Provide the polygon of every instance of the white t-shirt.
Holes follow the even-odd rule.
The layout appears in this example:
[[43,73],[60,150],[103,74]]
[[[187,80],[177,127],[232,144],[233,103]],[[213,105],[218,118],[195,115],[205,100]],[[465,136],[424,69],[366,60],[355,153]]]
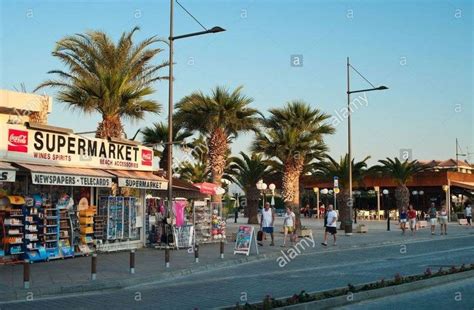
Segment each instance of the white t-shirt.
[[465,210],[465,215],[468,216],[472,216],[472,208],[470,207],[466,207]]
[[291,227],[295,226],[294,225],[293,217],[294,219],[296,213],[292,212],[289,214],[285,212],[284,221],[284,226]]
[[336,211],[332,210],[328,212],[327,217],[327,227],[337,227],[337,220],[338,216]]
[[263,221],[262,219],[262,227],[272,227],[272,209],[270,208],[269,207],[266,211],[264,207],[262,210]]

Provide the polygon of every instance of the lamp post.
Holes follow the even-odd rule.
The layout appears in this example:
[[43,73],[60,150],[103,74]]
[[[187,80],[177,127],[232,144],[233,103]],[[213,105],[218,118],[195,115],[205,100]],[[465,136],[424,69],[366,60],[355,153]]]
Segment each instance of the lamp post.
[[360,200],[361,192],[359,191],[354,191],[354,195],[356,196],[357,206],[359,207],[355,208],[354,217],[354,223],[357,224],[357,210],[360,209]]
[[180,39],[212,33],[216,33],[226,31],[223,28],[216,26],[210,29],[206,29],[205,31],[196,32],[177,36],[174,36],[174,0],[170,0],[170,24],[169,45],[169,86],[168,109],[168,142],[167,140],[168,148],[168,165],[167,169],[168,181],[168,207],[171,211],[173,196],[172,186],[173,182],[172,175],[173,153],[173,112],[174,108],[173,103],[173,82],[174,78],[173,73],[173,61],[174,41]]
[[388,204],[388,197],[389,191],[386,189],[383,190],[384,198],[384,205],[386,206],[385,210],[386,208],[387,225],[387,231],[390,231],[390,212]]
[[423,194],[424,196],[424,191],[422,190],[421,189],[418,193],[421,198],[421,202],[422,208],[423,209],[425,205],[424,201],[424,197]]
[[325,203],[324,217],[325,221],[324,222],[325,227],[326,225],[326,216],[328,208],[328,196],[327,196],[329,192],[330,191],[326,188],[325,188],[321,190],[321,195],[322,193],[325,197],[325,199],[326,205]]
[[419,202],[418,197],[419,199],[418,195],[418,191],[414,190],[413,192],[412,190],[412,195],[416,197],[416,209],[419,210]]
[[265,205],[265,192],[267,188],[268,187],[266,183],[263,182],[263,180],[259,180],[256,184],[257,189],[259,190],[263,197],[262,204],[263,208]]
[[270,203],[273,208],[275,204],[275,200],[274,200],[276,185],[273,183],[272,182],[269,186],[269,188],[271,191],[272,196],[271,200],[271,203]]
[[[349,220],[344,226],[346,235],[352,235],[352,216],[353,212],[352,177],[352,160],[351,137],[351,118],[350,95],[356,93],[374,91],[385,90],[389,88],[385,86],[376,87],[372,84],[364,77],[350,64],[349,57],[347,57],[347,99],[348,121],[348,153],[349,177]],[[372,88],[359,90],[350,90],[350,67],[373,87]]]
[[319,189],[318,187],[314,187],[313,190],[316,196],[316,213],[318,220],[319,218]]
[[380,187],[378,186],[374,186],[374,190],[376,194],[377,210],[377,217],[376,215],[377,220],[380,220]]

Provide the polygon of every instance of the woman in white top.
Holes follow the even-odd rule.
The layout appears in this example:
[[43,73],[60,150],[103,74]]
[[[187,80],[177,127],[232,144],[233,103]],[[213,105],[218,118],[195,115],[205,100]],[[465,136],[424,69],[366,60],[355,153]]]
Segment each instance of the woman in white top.
[[295,229],[295,225],[296,221],[295,218],[295,214],[296,213],[292,212],[291,208],[287,207],[286,210],[284,217],[284,221],[283,225],[284,229],[284,241],[282,247],[286,247],[287,234],[291,234],[290,240],[293,245],[294,240],[293,233],[294,235]]
[[447,231],[448,215],[445,207],[442,207],[441,211],[439,215],[439,220],[441,228],[441,235],[447,235]]

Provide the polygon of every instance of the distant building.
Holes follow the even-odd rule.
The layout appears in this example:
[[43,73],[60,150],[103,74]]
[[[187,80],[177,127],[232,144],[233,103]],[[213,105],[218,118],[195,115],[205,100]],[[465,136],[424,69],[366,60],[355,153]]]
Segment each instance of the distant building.
[[15,124],[23,124],[27,122],[44,124],[48,124],[48,116],[52,111],[52,98],[45,95],[31,94],[0,89],[0,123]]

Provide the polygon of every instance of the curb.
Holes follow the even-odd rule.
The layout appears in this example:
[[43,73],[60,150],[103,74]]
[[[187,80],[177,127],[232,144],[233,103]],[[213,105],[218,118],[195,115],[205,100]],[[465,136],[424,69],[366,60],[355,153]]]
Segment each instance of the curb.
[[[349,295],[344,295],[336,297],[305,303],[277,308],[278,309],[304,310],[317,309],[328,309],[336,307],[347,306],[352,304],[356,304],[360,302],[378,298],[396,295],[432,287],[439,284],[444,284],[451,282],[458,281],[474,277],[474,270],[462,272],[454,274],[439,276],[433,278],[397,285],[361,292],[355,293],[351,296],[351,300],[347,300]],[[368,282],[360,285],[370,284]],[[345,287],[337,289],[344,289]],[[315,293],[320,293],[318,292],[312,292]]]
[[[281,251],[273,253],[263,254],[256,256],[247,256],[222,262],[216,262],[203,265],[196,265],[185,269],[170,271],[165,271],[157,276],[135,277],[120,279],[101,279],[91,282],[83,282],[77,285],[57,286],[51,285],[45,288],[16,289],[12,291],[0,291],[0,305],[6,303],[17,301],[23,301],[34,296],[35,298],[48,297],[59,295],[67,296],[66,295],[82,293],[83,294],[94,292],[100,292],[130,288],[137,286],[152,285],[168,280],[203,272],[216,270],[264,260],[276,259],[281,256]],[[334,252],[341,250],[352,250],[362,248],[368,248],[430,241],[434,240],[427,238],[413,240],[387,241],[369,244],[366,243],[344,247],[338,247],[338,249],[325,250],[324,252],[314,252],[306,253],[303,255],[309,255],[317,253]],[[445,239],[452,239],[470,237],[465,235],[454,235]]]

